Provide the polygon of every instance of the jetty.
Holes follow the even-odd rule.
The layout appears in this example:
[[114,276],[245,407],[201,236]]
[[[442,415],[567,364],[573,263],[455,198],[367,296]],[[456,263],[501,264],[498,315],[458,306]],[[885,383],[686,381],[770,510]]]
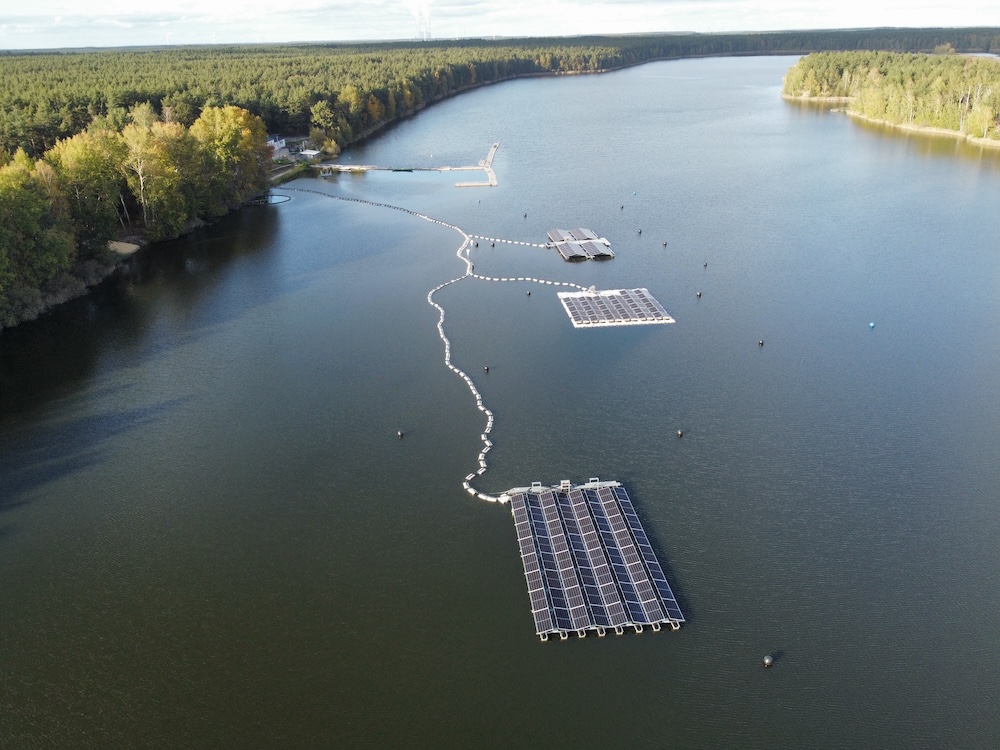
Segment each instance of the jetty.
[[498,184],[496,175],[492,167],[493,161],[500,144],[496,141],[490,148],[485,159],[480,160],[477,165],[463,166],[438,166],[434,167],[418,166],[387,166],[377,165],[337,164],[333,163],[316,165],[312,168],[319,170],[321,176],[326,176],[338,173],[364,173],[370,171],[423,172],[483,171],[487,177],[487,181],[472,181],[456,182],[455,187],[494,187]]

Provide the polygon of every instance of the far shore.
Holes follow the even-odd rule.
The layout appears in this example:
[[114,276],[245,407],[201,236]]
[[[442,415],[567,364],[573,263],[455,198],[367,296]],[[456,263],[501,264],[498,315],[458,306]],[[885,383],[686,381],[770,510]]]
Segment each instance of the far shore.
[[830,103],[844,103],[853,101],[854,97],[844,96],[816,96],[792,95],[783,93],[782,98],[790,101]]
[[949,129],[935,127],[914,125],[907,123],[896,123],[876,118],[872,118],[850,109],[844,109],[843,112],[854,119],[873,124],[886,126],[910,132],[931,136],[951,138],[987,148],[1000,149],[1000,139],[982,138]]
[[[1000,139],[983,138],[944,128],[916,125],[908,123],[896,123],[886,120],[870,117],[849,108],[838,108],[831,111],[842,112],[854,119],[869,123],[929,136],[946,137],[987,148],[1000,149]],[[783,93],[782,98],[789,101],[831,103],[851,103],[855,97],[817,97],[788,95]]]

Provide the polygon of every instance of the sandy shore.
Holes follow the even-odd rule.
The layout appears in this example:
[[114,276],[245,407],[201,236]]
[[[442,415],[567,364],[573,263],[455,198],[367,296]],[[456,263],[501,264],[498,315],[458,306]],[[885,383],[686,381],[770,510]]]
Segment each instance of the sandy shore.
[[137,244],[118,241],[110,241],[108,244],[108,249],[113,252],[123,256],[127,256],[136,252],[141,246]]

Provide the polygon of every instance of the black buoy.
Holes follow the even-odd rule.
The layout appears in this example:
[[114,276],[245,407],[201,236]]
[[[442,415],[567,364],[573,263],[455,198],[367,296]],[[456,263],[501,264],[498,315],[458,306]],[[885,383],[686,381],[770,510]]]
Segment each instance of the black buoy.
[[703,267],[706,268],[707,268],[708,264],[707,262],[708,261],[704,262]]
[[495,242],[491,242],[491,247],[495,247]]
[[397,432],[397,437],[400,439],[402,439],[404,435],[403,431],[399,430]]
[[702,294],[700,291],[697,291],[696,294],[697,298],[701,298]]
[[764,345],[764,340],[762,339],[761,338],[758,342],[759,347],[763,347]]
[[530,296],[531,295],[531,291],[529,289],[527,292],[527,296]]
[[523,217],[524,216],[525,219],[527,217],[527,213],[524,213]]
[[678,438],[682,438],[683,436],[683,431],[681,430],[677,430],[677,436]]
[[622,204],[621,203],[620,209],[622,210],[624,209],[624,205]]
[[763,658],[763,665],[765,668],[769,668],[773,666],[774,660],[772,656],[769,654]]

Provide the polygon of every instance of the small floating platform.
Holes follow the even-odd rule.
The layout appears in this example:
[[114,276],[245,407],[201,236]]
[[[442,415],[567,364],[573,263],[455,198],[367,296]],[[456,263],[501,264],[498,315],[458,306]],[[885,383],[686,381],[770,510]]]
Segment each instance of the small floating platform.
[[610,629],[620,636],[629,627],[639,634],[648,626],[655,632],[665,624],[677,631],[685,620],[626,491],[619,483],[591,478],[587,483],[573,486],[568,480],[548,488],[537,482],[528,487],[511,489],[500,498],[510,500],[537,635],[544,641],[557,633],[563,641],[574,633],[581,637],[592,631],[603,637]]
[[581,328],[634,325],[671,324],[675,321],[646,288],[607,290],[597,290],[592,286],[589,291],[571,292],[562,292],[556,293],[572,321],[574,327]]
[[554,247],[566,261],[573,261],[591,259],[609,259],[615,257],[610,248],[610,241],[605,238],[600,237],[590,229],[583,228],[568,229],[553,229],[548,231],[549,246]]

